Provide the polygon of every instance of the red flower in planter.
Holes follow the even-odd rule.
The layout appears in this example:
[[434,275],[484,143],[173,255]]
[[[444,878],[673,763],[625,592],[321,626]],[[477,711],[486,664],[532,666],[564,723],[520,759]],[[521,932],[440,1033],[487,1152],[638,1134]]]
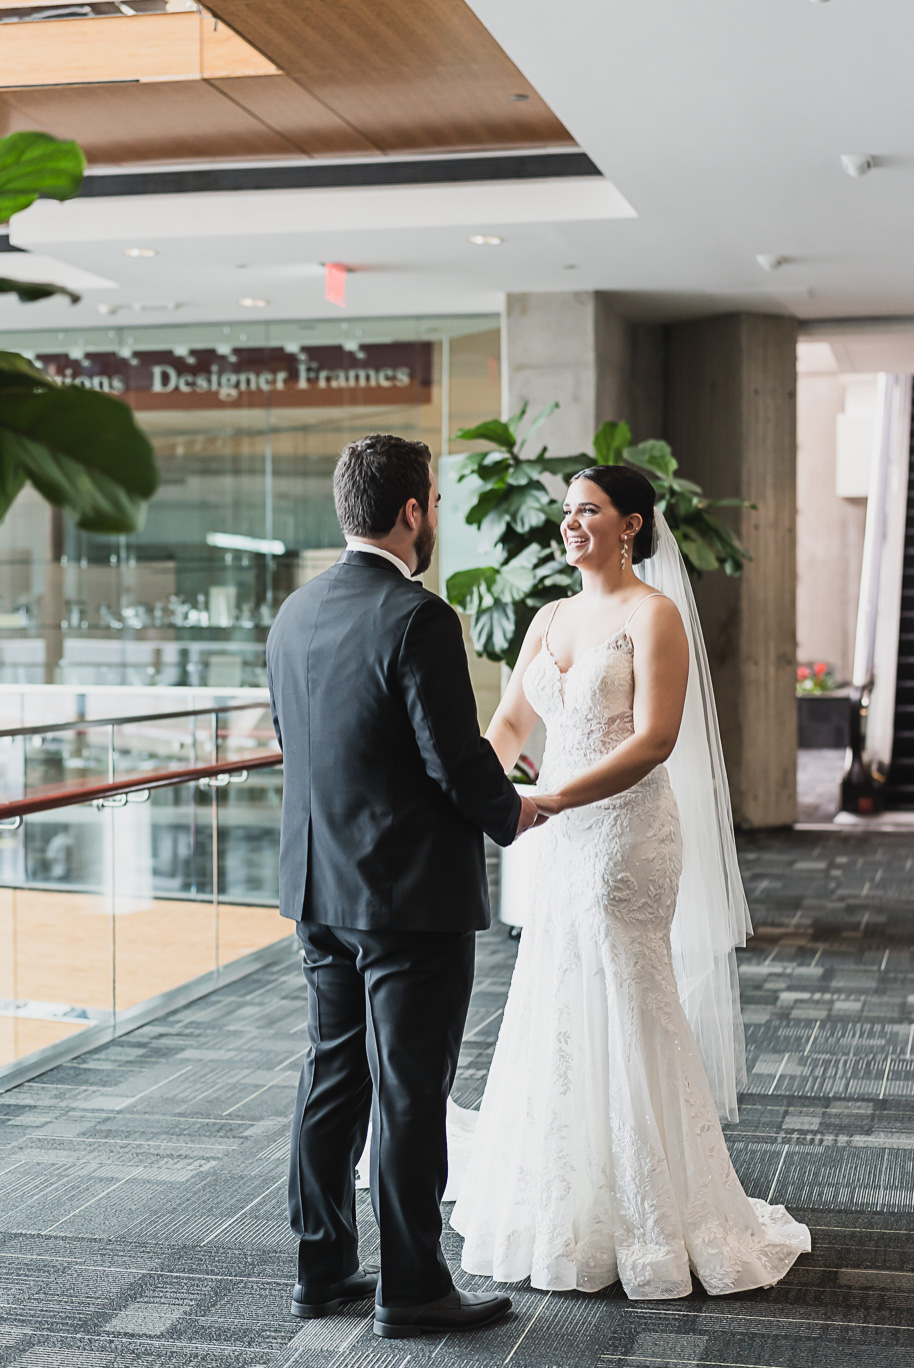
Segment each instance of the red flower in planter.
[[819,680],[828,672],[828,665],[824,662],[816,662],[814,666],[815,679]]
[[797,666],[797,679],[801,682],[810,677],[811,672],[808,666]]

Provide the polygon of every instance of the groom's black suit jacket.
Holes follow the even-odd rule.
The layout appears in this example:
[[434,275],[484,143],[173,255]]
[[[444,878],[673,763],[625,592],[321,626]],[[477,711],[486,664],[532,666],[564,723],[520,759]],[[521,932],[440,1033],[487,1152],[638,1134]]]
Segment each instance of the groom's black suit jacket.
[[447,604],[378,555],[349,550],[336,565],[290,595],[279,610],[267,641],[267,664],[274,727],[285,759],[280,858],[280,912],[296,920],[364,930],[465,932],[483,929],[490,923],[482,831],[504,846],[515,837],[521,804],[487,740],[481,739],[459,619]]

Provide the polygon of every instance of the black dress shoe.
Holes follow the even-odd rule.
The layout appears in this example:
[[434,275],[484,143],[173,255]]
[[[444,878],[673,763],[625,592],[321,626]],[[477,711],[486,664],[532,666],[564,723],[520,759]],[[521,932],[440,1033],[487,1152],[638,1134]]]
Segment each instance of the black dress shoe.
[[343,1280],[321,1286],[306,1286],[301,1283],[295,1283],[290,1309],[293,1315],[306,1319],[325,1317],[338,1311],[342,1305],[374,1297],[377,1286],[379,1270],[372,1266],[358,1268],[355,1274]]
[[512,1303],[508,1296],[500,1294],[473,1294],[452,1289],[444,1298],[414,1306],[400,1307],[375,1306],[374,1334],[386,1339],[413,1337],[428,1333],[474,1329],[488,1324],[502,1317],[511,1309]]

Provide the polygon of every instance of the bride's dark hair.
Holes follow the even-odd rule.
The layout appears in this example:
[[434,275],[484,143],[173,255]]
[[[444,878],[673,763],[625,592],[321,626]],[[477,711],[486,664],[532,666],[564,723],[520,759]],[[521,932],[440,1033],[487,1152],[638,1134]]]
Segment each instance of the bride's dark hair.
[[598,485],[608,497],[618,512],[625,516],[637,513],[642,517],[642,525],[633,540],[631,559],[634,566],[652,555],[655,497],[654,485],[639,471],[626,465],[602,465],[584,469],[572,477],[572,482],[581,479],[586,479]]

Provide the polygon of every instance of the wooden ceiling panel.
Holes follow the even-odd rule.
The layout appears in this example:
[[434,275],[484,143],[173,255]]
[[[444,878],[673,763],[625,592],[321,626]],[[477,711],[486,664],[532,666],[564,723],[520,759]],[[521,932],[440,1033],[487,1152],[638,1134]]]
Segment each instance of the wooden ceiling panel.
[[405,78],[433,67],[460,67],[498,59],[514,73],[517,69],[463,0],[335,0],[215,0],[207,8],[275,63],[315,83],[335,74],[359,75],[384,70]]
[[3,58],[0,81],[4,87],[39,86],[94,82],[199,79],[201,75],[219,77],[268,74],[277,71],[273,64],[225,25],[215,23],[211,17],[189,12],[67,19],[41,23],[4,24],[3,29]]
[[212,84],[202,81],[179,81],[171,83],[92,85],[6,91],[2,98],[21,128],[40,126],[58,137],[75,138],[84,149],[91,164],[127,164],[135,162],[300,156],[299,148],[225,96]]
[[373,155],[379,150],[356,130],[289,77],[273,76],[216,80],[210,81],[220,92],[243,107],[283,137],[301,153],[311,156]]
[[91,163],[112,164],[470,151],[574,145],[569,134],[462,0],[216,0],[209,13],[182,13],[3,26],[6,59],[0,83],[0,131],[32,126],[82,142]]
[[433,69],[411,77],[407,88],[394,74],[385,71],[373,84],[326,84],[321,91],[322,98],[385,153],[420,151],[527,148],[573,144],[566,130],[532,91],[526,103],[512,103],[511,94],[530,90],[518,77],[506,79],[498,68],[477,65],[462,68],[460,82],[453,80],[450,72]]
[[14,105],[6,94],[0,93],[0,137],[19,131],[32,131],[51,132],[44,118],[43,112],[40,121],[36,111],[25,112]]
[[[570,135],[462,0],[350,0],[214,0],[211,11],[359,132],[375,147],[390,152],[522,147],[573,144]],[[528,96],[525,101],[511,101],[516,93]]]

